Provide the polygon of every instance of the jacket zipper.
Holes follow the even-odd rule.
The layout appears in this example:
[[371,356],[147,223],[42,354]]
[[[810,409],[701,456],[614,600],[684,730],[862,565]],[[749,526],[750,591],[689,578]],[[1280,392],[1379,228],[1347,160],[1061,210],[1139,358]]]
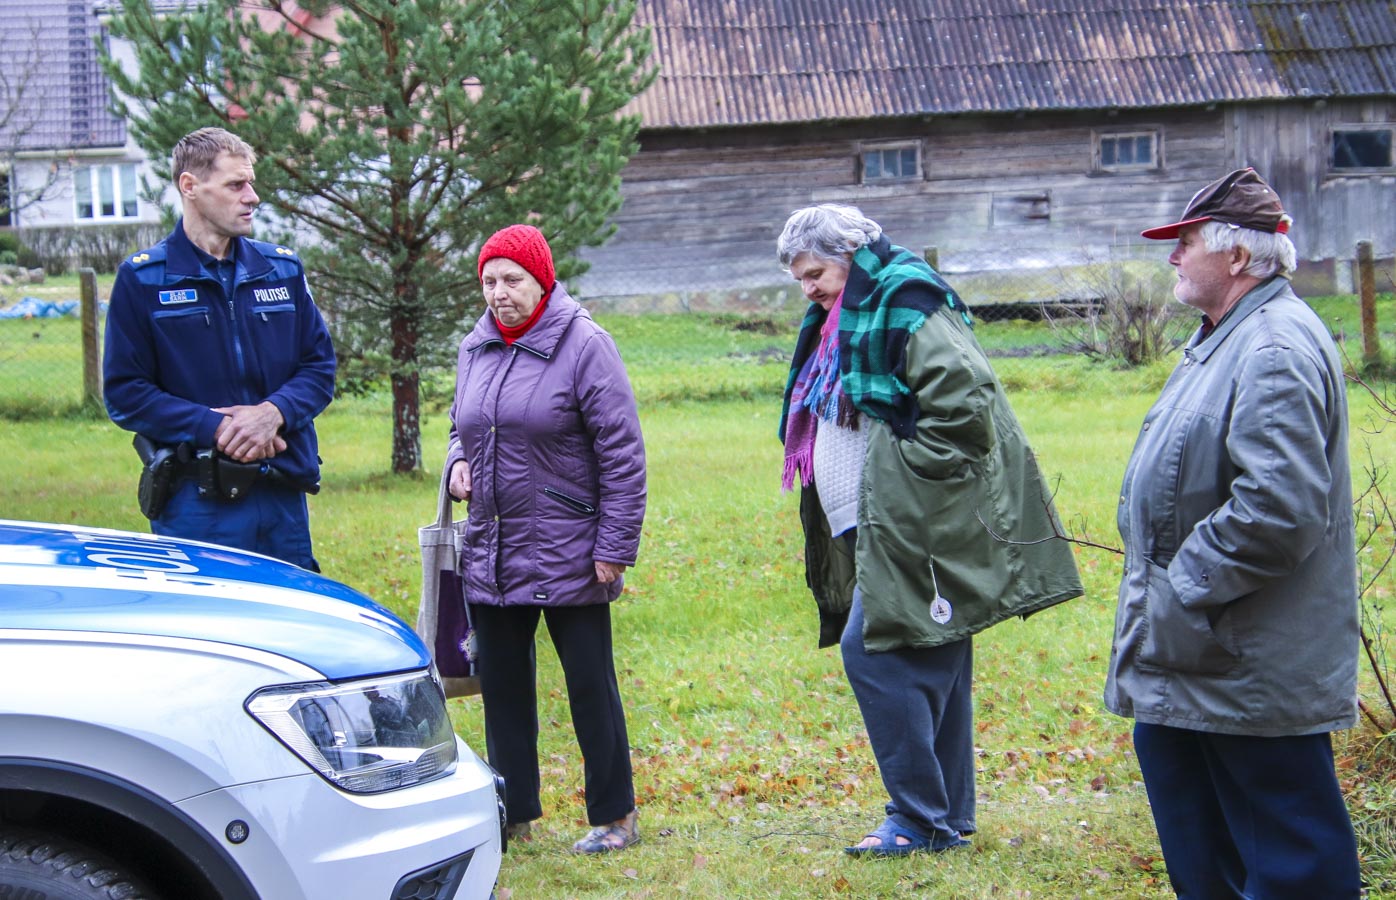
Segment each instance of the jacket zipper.
[[247,382],[246,366],[243,354],[241,338],[237,321],[235,304],[236,288],[236,280],[233,290],[227,299],[229,317],[230,331],[232,337],[234,353],[239,376],[243,383]]

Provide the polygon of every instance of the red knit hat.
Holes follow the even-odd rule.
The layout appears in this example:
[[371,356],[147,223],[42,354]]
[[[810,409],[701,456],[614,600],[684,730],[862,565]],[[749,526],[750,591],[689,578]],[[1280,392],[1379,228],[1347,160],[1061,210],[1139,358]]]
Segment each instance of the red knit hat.
[[507,258],[517,263],[533,276],[543,289],[544,297],[550,293],[556,281],[555,271],[550,248],[542,232],[534,226],[523,224],[516,224],[497,231],[483,245],[480,252],[477,272],[482,278],[484,263],[493,258]]

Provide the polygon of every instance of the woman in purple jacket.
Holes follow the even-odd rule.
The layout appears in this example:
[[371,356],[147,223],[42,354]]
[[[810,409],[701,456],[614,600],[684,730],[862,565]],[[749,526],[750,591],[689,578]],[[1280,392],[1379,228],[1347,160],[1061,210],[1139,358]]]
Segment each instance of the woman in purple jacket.
[[635,564],[646,501],[645,451],[633,393],[614,341],[556,281],[550,248],[538,228],[515,224],[492,235],[479,253],[479,271],[488,311],[461,344],[447,460],[451,496],[469,503],[462,562],[466,598],[479,642],[477,669],[480,674],[489,762],[506,778],[509,835],[526,838],[532,820],[541,817],[534,637],[540,614],[545,620],[565,675],[573,724],[584,760],[585,790],[590,831],[572,846],[575,853],[599,853],[623,849],[639,840],[627,731],[613,660],[609,604],[622,592],[624,569]]

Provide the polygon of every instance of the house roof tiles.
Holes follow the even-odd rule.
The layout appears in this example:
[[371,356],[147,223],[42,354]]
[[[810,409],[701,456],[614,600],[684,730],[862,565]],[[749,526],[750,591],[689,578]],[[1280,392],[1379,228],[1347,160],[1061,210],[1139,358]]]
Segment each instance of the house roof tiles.
[[0,145],[5,151],[72,150],[123,146],[126,138],[125,123],[111,111],[107,80],[99,68],[94,40],[100,31],[91,0],[2,0],[0,8],[0,104]]

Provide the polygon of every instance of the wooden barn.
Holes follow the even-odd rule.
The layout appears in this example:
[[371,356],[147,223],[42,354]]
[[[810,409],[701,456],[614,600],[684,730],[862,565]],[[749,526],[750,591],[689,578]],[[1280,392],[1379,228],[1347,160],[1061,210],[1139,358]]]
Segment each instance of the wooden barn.
[[915,249],[935,247],[944,271],[1023,270],[1121,251],[1166,256],[1167,247],[1138,239],[1140,229],[1175,219],[1197,187],[1239,166],[1252,165],[1275,186],[1296,222],[1292,234],[1301,256],[1300,288],[1312,291],[1350,290],[1355,244],[1370,239],[1380,260],[1396,255],[1396,13],[1389,0],[908,0],[640,0],[639,21],[652,29],[658,79],[631,107],[642,117],[641,148],[623,173],[623,202],[612,241],[585,254],[593,267],[577,286],[590,299],[667,292],[720,296],[782,284],[773,244],[789,211],[821,201],[854,204],[882,223],[893,240]]

